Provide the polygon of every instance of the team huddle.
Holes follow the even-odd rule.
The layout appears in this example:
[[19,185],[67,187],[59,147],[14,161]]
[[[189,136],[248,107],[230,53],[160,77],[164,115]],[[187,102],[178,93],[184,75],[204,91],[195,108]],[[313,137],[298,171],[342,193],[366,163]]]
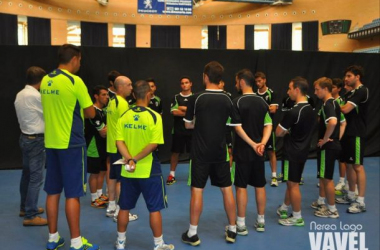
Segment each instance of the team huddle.
[[[283,117],[275,128],[273,118],[279,107],[273,91],[267,87],[265,74],[261,72],[253,73],[248,69],[243,69],[235,74],[236,86],[239,96],[233,99],[224,89],[223,75],[224,69],[220,63],[213,61],[205,65],[203,72],[204,91],[191,93],[192,81],[187,75],[180,79],[181,92],[172,99],[170,111],[174,117],[169,175],[166,181],[167,186],[176,183],[175,172],[181,153],[190,152],[188,183],[191,187],[190,214],[189,228],[181,235],[182,242],[195,246],[201,243],[197,230],[203,207],[203,191],[209,178],[212,186],[220,187],[228,223],[224,230],[227,243],[234,243],[239,235],[248,235],[248,228],[245,221],[248,200],[247,185],[255,187],[257,217],[254,226],[256,231],[265,232],[266,191],[265,160],[267,154],[271,168],[271,186],[276,187],[279,182],[287,182],[284,200],[277,210],[279,224],[286,226],[304,226],[301,210],[301,194],[299,186],[302,182],[302,174],[309,153],[314,127],[318,127],[317,177],[319,181],[319,198],[311,204],[315,211],[315,217],[338,218],[339,214],[335,203],[349,204],[348,213],[366,212],[364,200],[366,180],[363,162],[365,140],[368,90],[362,83],[364,75],[361,66],[351,66],[346,69],[344,79],[346,94],[341,98],[338,93],[343,87],[342,80],[322,77],[314,81],[315,94],[323,103],[317,115],[312,100],[308,95],[309,85],[304,77],[296,77],[290,80],[286,97],[282,105]],[[74,74],[79,70],[81,55],[79,49],[72,45],[64,45],[59,50],[60,66],[42,79],[40,90],[45,124],[45,143],[47,159],[47,170],[44,190],[48,193],[47,209],[49,232],[47,250],[59,249],[65,243],[58,233],[57,224],[60,193],[64,190],[66,198],[66,213],[71,235],[71,249],[100,249],[98,245],[92,244],[79,235],[79,199],[86,191],[86,172],[90,173],[89,182],[92,207],[106,209],[106,215],[117,222],[117,238],[115,244],[117,250],[125,249],[128,222],[138,220],[138,215],[131,213],[142,193],[150,214],[149,218],[154,240],[154,250],[172,250],[175,246],[165,243],[163,236],[161,210],[167,207],[167,197],[159,159],[159,145],[164,143],[161,99],[155,95],[156,84],[153,78],[134,82],[116,71],[111,71],[108,76],[110,87],[96,86],[93,90],[94,104],[82,80]],[[277,176],[275,137],[283,137],[282,172]],[[340,162],[340,181],[334,188],[334,168],[336,159]],[[103,192],[104,178],[107,184],[107,192]],[[234,183],[236,191],[235,197],[232,187]],[[349,182],[345,184],[345,174]]]

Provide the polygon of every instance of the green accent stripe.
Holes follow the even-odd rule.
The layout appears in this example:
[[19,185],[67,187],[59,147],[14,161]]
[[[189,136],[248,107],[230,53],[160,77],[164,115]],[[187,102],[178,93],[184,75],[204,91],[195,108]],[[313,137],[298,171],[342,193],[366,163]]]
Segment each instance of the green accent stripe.
[[86,176],[85,170],[84,155],[85,151],[84,153],[84,147],[82,147],[82,176],[83,190],[85,194],[86,192],[86,188],[87,188],[85,180]]
[[235,175],[235,162],[233,162],[230,170],[231,174],[231,178],[232,184],[234,183]]
[[321,152],[320,167],[320,178],[325,178],[325,167],[326,169],[325,163],[326,159],[325,156],[325,152],[327,151],[323,150]]
[[191,186],[191,172],[192,160],[190,160],[189,165],[188,181],[187,184],[189,186]]
[[360,150],[361,152],[360,147],[361,147],[360,142],[360,137],[356,137],[355,155],[355,163],[356,165],[360,165]]
[[165,190],[164,181],[162,176],[160,176],[161,180],[162,190],[162,196],[165,208],[166,208],[168,207],[167,196],[165,192]]
[[288,160],[284,160],[284,181],[288,181],[289,173],[289,162]]
[[276,139],[275,132],[272,132],[272,139],[273,151],[276,151]]

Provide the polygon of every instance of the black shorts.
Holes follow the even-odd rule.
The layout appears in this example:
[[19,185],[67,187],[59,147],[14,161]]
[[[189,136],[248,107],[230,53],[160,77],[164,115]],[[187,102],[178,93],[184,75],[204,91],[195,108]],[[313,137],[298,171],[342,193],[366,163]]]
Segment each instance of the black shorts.
[[286,181],[290,181],[294,182],[299,183],[301,179],[305,163],[306,162],[297,162],[293,161],[283,160],[282,162],[283,180]]
[[265,186],[266,182],[265,175],[265,165],[264,161],[253,161],[249,162],[236,162],[235,167],[235,181],[234,183],[236,187],[245,188],[249,185],[260,188]]
[[276,142],[276,137],[274,132],[272,132],[270,137],[266,145],[265,149],[268,151],[276,151],[275,144],[276,146],[275,140]]
[[107,171],[107,162],[106,158],[103,159],[99,157],[96,158],[92,157],[87,157],[87,173],[94,174],[99,174],[101,170],[102,171]]
[[186,148],[186,152],[189,153],[191,152],[191,145],[192,137],[191,135],[179,134],[176,133],[172,134],[172,145],[171,152],[176,153],[184,153]]
[[334,173],[335,161],[339,158],[340,150],[325,149],[323,150],[319,150],[317,154],[317,178],[320,178],[332,180],[333,178]]
[[232,132],[230,131],[229,130],[226,134],[226,143],[228,148],[232,148],[232,140],[233,142],[232,137]]
[[191,178],[188,183],[191,183],[191,187],[204,188],[210,175],[211,185],[219,187],[227,187],[232,185],[230,169],[229,162],[215,163],[202,163],[195,161],[197,160],[192,159],[190,163],[190,171],[189,178]]
[[122,165],[121,164],[115,165],[113,165],[113,163],[122,158],[119,152],[115,153],[109,153],[110,161],[110,169],[109,178],[112,179],[119,181],[121,180],[121,169]]
[[364,147],[365,149],[364,143],[365,145],[364,138],[351,136],[344,136],[341,140],[342,150],[342,155],[341,162],[344,162],[348,164],[363,165]]

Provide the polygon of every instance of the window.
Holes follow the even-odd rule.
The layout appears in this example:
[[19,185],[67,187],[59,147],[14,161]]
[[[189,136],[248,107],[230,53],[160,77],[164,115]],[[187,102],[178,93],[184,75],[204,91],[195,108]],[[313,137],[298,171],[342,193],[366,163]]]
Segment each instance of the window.
[[79,46],[81,45],[81,29],[80,22],[78,21],[68,21],[67,24],[68,24],[67,29],[67,43]]
[[122,24],[113,24],[112,32],[113,36],[113,47],[125,47],[125,26]]
[[202,27],[201,36],[201,49],[208,49],[208,26],[204,26]]
[[18,16],[18,45],[28,45],[28,36],[27,21],[27,17],[25,16]]
[[292,50],[295,51],[302,51],[302,23],[293,23],[292,26]]
[[269,25],[265,24],[263,25],[255,25],[254,28],[254,50],[267,49],[269,49]]

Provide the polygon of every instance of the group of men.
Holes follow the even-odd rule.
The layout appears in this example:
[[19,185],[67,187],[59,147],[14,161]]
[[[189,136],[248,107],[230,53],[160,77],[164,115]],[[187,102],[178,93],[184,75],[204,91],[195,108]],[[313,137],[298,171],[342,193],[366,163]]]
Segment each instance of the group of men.
[[[135,82],[115,71],[109,73],[110,89],[98,85],[93,89],[94,104],[82,80],[74,74],[80,69],[81,52],[77,46],[65,44],[58,50],[59,64],[57,69],[48,74],[38,67],[31,67],[27,72],[27,86],[17,96],[15,106],[21,129],[20,144],[23,151],[23,174],[20,187],[21,199],[20,216],[25,216],[24,225],[49,225],[49,238],[45,249],[52,250],[64,246],[65,240],[58,234],[58,211],[60,195],[64,189],[66,198],[66,214],[71,236],[71,250],[78,249],[97,250],[99,246],[88,242],[80,233],[79,219],[80,211],[79,197],[86,193],[86,172],[90,173],[91,206],[98,208],[107,208],[106,214],[117,222],[117,239],[115,245],[116,250],[124,249],[126,244],[126,230],[129,222],[139,217],[129,212],[134,209],[141,193],[149,210],[155,250],[174,250],[173,244],[166,244],[163,239],[161,210],[167,207],[167,197],[158,154],[158,145],[163,144],[162,103],[154,93],[156,89],[154,79],[142,80]],[[191,92],[192,82],[188,76],[180,78],[181,92],[172,99],[171,108],[174,121],[170,174],[165,184],[175,184],[175,171],[180,154],[191,147],[189,181],[191,192],[189,229],[182,234],[182,241],[193,246],[201,244],[197,230],[203,207],[203,191],[210,176],[212,186],[220,187],[228,222],[225,231],[225,241],[234,244],[237,235],[248,235],[248,229],[245,223],[248,184],[255,188],[258,215],[255,224],[256,231],[265,232],[265,209],[266,205],[264,155],[267,149],[272,171],[271,185],[277,186],[275,145],[273,136],[284,137],[283,178],[287,185],[284,201],[277,211],[280,224],[288,226],[302,226],[300,183],[304,166],[308,156],[316,116],[307,98],[308,81],[300,76],[292,79],[289,84],[288,94],[294,105],[284,116],[277,127],[273,128],[272,118],[279,105],[273,102],[273,92],[266,85],[266,76],[261,72],[254,74],[246,68],[236,73],[236,88],[241,95],[233,100],[220,86],[224,70],[220,63],[213,61],[204,66],[203,77],[204,91],[195,94]],[[320,181],[320,198],[311,205],[316,209],[315,216],[335,218],[339,216],[335,204],[333,177],[335,160],[339,158],[346,163],[349,186],[349,192],[335,202],[351,204],[347,212],[354,213],[364,212],[365,174],[363,163],[365,124],[368,95],[368,89],[362,84],[363,72],[361,66],[350,66],[345,72],[345,84],[353,89],[345,96],[344,103],[339,104],[332,95],[333,84],[330,78],[321,78],[314,82],[315,93],[323,102],[319,117],[318,166],[318,177]],[[236,201],[232,191],[231,168],[226,137],[229,131],[226,125],[231,126],[236,133],[232,156],[235,163],[235,175]],[[45,163],[45,148],[47,169],[44,189],[47,193],[46,207],[47,220],[37,216],[45,211],[37,206],[38,194],[42,181],[42,170]],[[107,182],[108,197],[102,189],[105,175]],[[359,196],[355,196],[356,183],[359,189]],[[287,213],[291,205],[293,211],[291,216]],[[258,88],[257,94],[253,91],[255,84]],[[323,202],[327,197],[327,207]]]

